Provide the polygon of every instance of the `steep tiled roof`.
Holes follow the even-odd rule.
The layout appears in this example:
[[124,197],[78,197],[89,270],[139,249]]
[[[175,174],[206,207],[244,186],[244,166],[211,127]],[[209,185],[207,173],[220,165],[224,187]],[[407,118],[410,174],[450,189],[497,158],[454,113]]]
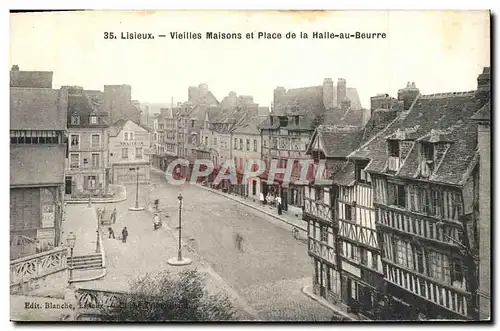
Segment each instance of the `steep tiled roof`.
[[345,125],[363,126],[363,118],[365,110],[363,109],[355,109],[351,106],[350,108],[344,111],[339,108],[327,109],[324,118],[323,125],[338,125],[336,124]]
[[[360,148],[349,156],[372,159],[366,170],[373,172],[383,172],[386,166],[387,156],[387,143],[386,138],[393,136],[399,130],[407,140],[425,139],[434,128],[434,133],[439,135],[440,139],[449,142],[449,146],[442,157],[438,162],[429,180],[442,183],[459,185],[462,183],[463,177],[475,155],[477,135],[476,129],[470,118],[480,107],[473,92],[454,93],[420,96],[414,103],[409,111],[403,111],[388,127],[377,134]],[[418,148],[413,147],[408,151],[407,155],[403,160],[398,175],[402,177],[415,178],[418,172],[419,164]]]
[[37,130],[66,130],[67,116],[66,117],[68,99],[67,92],[60,90],[55,90],[44,88],[10,88],[10,125],[11,129]]
[[10,186],[21,185],[46,184],[59,184],[64,183],[64,172],[66,152],[66,145],[11,145],[10,150]]
[[345,158],[354,150],[358,147],[362,134],[362,129],[358,126],[346,126],[336,125],[334,126],[320,125],[316,130],[311,140],[308,150],[310,150],[317,139],[319,142],[323,152],[327,158]]
[[288,90],[285,95],[276,98],[273,112],[277,115],[299,114],[314,113],[323,113],[325,109],[323,98],[323,86],[313,86],[311,87],[297,88]]
[[267,116],[265,120],[260,124],[259,123],[258,127],[260,130],[269,129],[275,129],[279,128],[279,122],[278,124],[276,120],[274,123],[271,123],[271,116]]
[[233,132],[235,133],[244,134],[259,134],[260,132],[258,128],[261,123],[266,119],[262,117],[253,117],[243,122],[241,125],[236,127]]
[[333,180],[334,184],[336,184],[342,186],[352,186],[355,182],[355,164],[352,162],[345,162],[342,168],[334,175]]
[[80,117],[80,121],[79,125],[75,125],[75,127],[84,127],[90,125],[90,115],[92,114],[98,116],[98,124],[95,126],[109,126],[109,116],[106,112],[101,112],[99,107],[91,98],[82,88],[73,88],[69,87],[71,88],[67,88],[68,94],[68,104],[67,119],[68,127],[71,127],[71,116],[75,115]]
[[472,116],[471,119],[475,120],[484,121],[490,121],[491,117],[491,101],[488,101],[487,103]]
[[138,123],[134,121],[125,119],[120,119],[109,127],[109,135],[115,137],[117,136],[119,132],[123,129],[124,125],[129,121],[130,121],[141,127],[151,133],[155,131],[150,127],[144,124]]

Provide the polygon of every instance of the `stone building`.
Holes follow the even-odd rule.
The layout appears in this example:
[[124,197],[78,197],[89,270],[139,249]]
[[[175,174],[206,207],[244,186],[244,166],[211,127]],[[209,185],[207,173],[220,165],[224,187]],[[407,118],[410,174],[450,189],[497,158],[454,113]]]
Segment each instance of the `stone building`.
[[10,102],[10,231],[11,259],[50,249],[61,244],[61,222],[63,218],[64,192],[64,167],[66,155],[66,145],[65,141],[66,127],[66,114],[68,99],[67,91],[63,89],[57,90],[52,89],[52,72],[20,71],[18,66],[13,66],[11,73]]
[[144,125],[138,124],[130,120],[120,120],[109,127],[109,162],[111,169],[111,176],[113,184],[127,184],[136,183],[137,179],[137,169],[139,169],[139,183],[150,183],[150,178],[151,162],[150,158],[151,150],[151,136],[154,130]]
[[[249,178],[247,183],[244,180],[244,174],[246,169],[250,167],[250,163],[253,160],[261,160],[261,138],[259,126],[268,116],[254,116],[247,119],[243,119],[232,131],[231,137],[232,145],[232,157],[234,161],[235,167],[240,179],[239,194],[242,196],[252,198],[258,200],[261,192],[259,177]],[[252,167],[251,170],[255,170],[256,165]]]
[[131,91],[131,85],[104,85],[103,100],[103,106],[102,110],[109,113],[111,117],[111,122],[115,123],[119,120],[131,120],[137,123],[141,123],[141,114],[140,103],[138,106],[137,102],[132,102]]
[[109,114],[100,110],[85,91],[80,87],[64,87],[68,92],[68,101],[67,118],[68,128],[67,132],[68,136],[68,157],[66,163],[65,192],[67,199],[76,198],[84,198],[93,196],[102,197],[108,193],[108,185],[110,181],[110,170],[108,160],[109,155],[108,148],[108,139],[109,133],[108,128],[110,124]]
[[[261,175],[261,179],[265,180],[261,186],[264,197],[270,192],[281,197],[284,211],[288,211],[300,217],[304,203],[304,183],[299,180],[301,169],[300,162],[309,158],[306,154],[306,150],[314,130],[328,119],[328,125],[345,124],[362,125],[362,116],[354,116],[363,113],[356,88],[345,88],[346,98],[342,108],[336,106],[338,99],[337,95],[338,91],[334,87],[332,79],[327,77],[322,85],[287,90],[283,87],[279,87],[274,90],[273,110],[266,120],[260,126],[262,138],[262,157],[269,171],[273,161],[277,162],[277,168],[284,169],[289,165],[292,174],[290,184],[282,185],[284,175],[277,173],[274,179],[268,177],[268,171]],[[353,116],[359,119],[346,123],[345,119]]]
[[479,159],[478,184],[478,200],[479,200],[477,224],[476,225],[478,236],[478,257],[479,262],[478,271],[478,295],[479,317],[482,321],[491,319],[491,231],[491,139],[491,85],[490,68],[484,68],[483,73],[478,76],[478,88],[476,92],[476,98],[480,100],[480,104],[484,104],[472,118],[478,125],[477,134]]

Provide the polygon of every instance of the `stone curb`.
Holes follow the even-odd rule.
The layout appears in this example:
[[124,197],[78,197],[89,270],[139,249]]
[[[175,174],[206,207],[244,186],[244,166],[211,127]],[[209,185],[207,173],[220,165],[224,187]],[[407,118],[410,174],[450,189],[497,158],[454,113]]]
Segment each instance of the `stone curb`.
[[[91,202],[100,204],[105,203],[116,203],[121,202],[127,200],[127,191],[124,185],[119,185],[123,187],[124,193],[124,197],[112,199],[99,199],[95,198],[91,199]],[[74,200],[65,200],[65,203],[70,204],[86,204],[88,203],[88,199],[84,200],[82,199],[76,199]]]
[[233,197],[225,193],[203,186],[199,184],[195,184],[198,186],[206,190],[225,197],[234,201],[236,201],[242,204],[255,210],[257,210],[283,222],[287,224],[297,228],[305,232],[307,232],[307,228],[301,226],[293,223],[270,212],[264,209],[255,206],[239,199]]
[[329,309],[335,313],[347,318],[353,321],[357,321],[359,320],[355,319],[344,312],[340,310],[334,306],[329,304],[327,304],[320,299],[314,294],[310,291],[311,285],[306,285],[301,288],[301,292],[308,297],[323,306]]

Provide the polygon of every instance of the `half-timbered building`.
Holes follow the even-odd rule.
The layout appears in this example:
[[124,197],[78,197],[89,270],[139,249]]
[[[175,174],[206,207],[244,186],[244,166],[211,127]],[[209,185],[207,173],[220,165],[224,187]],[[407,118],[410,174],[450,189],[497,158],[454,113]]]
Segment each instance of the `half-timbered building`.
[[[314,293],[335,304],[341,303],[341,280],[340,276],[341,264],[338,254],[340,248],[338,239],[339,225],[335,205],[339,190],[328,181],[314,181],[316,176],[308,176],[307,180],[313,179],[304,189],[304,203],[303,218],[308,224],[308,252],[312,259],[314,267],[313,278],[313,289]],[[362,132],[361,127],[351,126],[328,126],[320,125],[313,134],[306,153],[314,160],[315,173],[324,169],[324,173],[318,174],[319,178],[331,178],[344,165],[347,155],[357,147]],[[324,168],[318,164],[324,161]]]
[[477,189],[473,173],[477,163],[477,137],[475,124],[469,119],[482,105],[475,96],[475,91],[421,95],[413,83],[398,92],[398,99],[403,102],[403,110],[397,113],[397,117],[383,130],[375,135],[349,156],[352,160],[364,160],[364,177],[371,180],[375,221],[382,258],[381,265],[386,284],[379,289],[386,292],[385,306],[393,308],[392,317],[400,319],[431,318],[465,319],[475,316],[475,264],[470,252],[469,221],[474,219],[473,207]]

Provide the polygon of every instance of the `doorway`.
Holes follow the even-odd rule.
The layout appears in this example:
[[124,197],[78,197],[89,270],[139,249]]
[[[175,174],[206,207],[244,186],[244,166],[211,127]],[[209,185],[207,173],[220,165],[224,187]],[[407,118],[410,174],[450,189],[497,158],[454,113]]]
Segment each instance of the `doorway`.
[[72,193],[72,177],[70,176],[66,176],[65,179],[65,194],[67,194],[71,195]]

